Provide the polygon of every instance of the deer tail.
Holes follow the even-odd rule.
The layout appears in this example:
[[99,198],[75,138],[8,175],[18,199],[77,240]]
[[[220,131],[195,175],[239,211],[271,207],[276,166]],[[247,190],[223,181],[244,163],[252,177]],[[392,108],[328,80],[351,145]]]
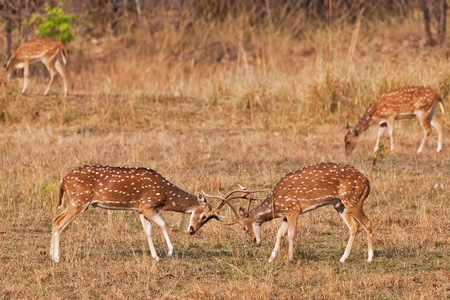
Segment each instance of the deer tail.
[[63,182],[62,184],[61,182],[59,189],[58,207],[59,208],[61,208],[63,206],[64,202],[63,198],[64,192]]
[[64,46],[63,46],[61,50],[61,55],[64,65],[68,64],[67,63],[67,61],[68,55],[67,57],[67,52]]
[[446,113],[445,112],[443,101],[442,99],[439,99],[438,103],[439,103],[441,110],[442,113]]

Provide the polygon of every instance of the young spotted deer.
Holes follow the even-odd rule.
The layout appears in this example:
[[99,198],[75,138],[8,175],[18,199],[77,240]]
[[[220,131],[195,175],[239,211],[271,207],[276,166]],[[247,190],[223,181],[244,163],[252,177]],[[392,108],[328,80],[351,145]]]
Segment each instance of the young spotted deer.
[[443,101],[438,93],[430,89],[423,87],[403,87],[389,91],[378,96],[371,102],[365,113],[355,126],[351,127],[347,124],[348,133],[345,136],[345,152],[348,156],[356,146],[359,135],[374,124],[379,123],[379,128],[377,140],[375,145],[374,152],[376,151],[381,137],[387,126],[390,139],[390,150],[394,151],[394,142],[393,138],[394,126],[394,121],[400,119],[408,119],[417,117],[424,130],[424,135],[421,143],[418,149],[417,153],[421,153],[427,139],[431,132],[431,126],[437,130],[438,138],[437,152],[442,151],[442,125],[434,118],[436,105],[438,102],[443,113],[444,111]]
[[167,232],[165,223],[157,213],[162,210],[191,214],[188,229],[189,234],[193,235],[207,222],[213,218],[219,219],[217,215],[211,211],[211,206],[202,195],[195,196],[177,187],[154,170],[146,168],[91,165],[85,165],[69,172],[62,180],[59,191],[59,207],[63,206],[63,195],[65,194],[67,208],[53,220],[50,256],[55,262],[59,262],[59,238],[62,231],[72,220],[91,206],[107,209],[126,210],[138,211],[145,232],[147,236],[152,257],[157,261],[158,259],[151,236],[151,221],[161,228],[169,250],[167,256],[173,256],[173,248]]
[[[296,233],[297,219],[299,215],[326,205],[332,205],[340,215],[350,230],[350,237],[344,253],[339,261],[344,262],[350,253],[360,223],[366,231],[368,240],[368,262],[372,261],[373,256],[371,223],[368,217],[363,213],[363,205],[370,192],[369,180],[361,173],[349,165],[330,163],[318,163],[293,172],[286,175],[279,181],[271,193],[256,207],[250,211],[241,209],[241,216],[226,197],[218,196],[211,196],[219,199],[230,206],[236,218],[234,222],[224,225],[238,224],[242,225],[244,229],[252,238],[255,245],[260,247],[261,241],[261,224],[276,218],[283,219],[277,235],[276,243],[269,260],[270,263],[275,259],[280,245],[281,238],[288,233],[289,249],[289,260],[293,261],[294,247],[294,240]],[[249,191],[242,190],[246,197]]]
[[29,65],[34,62],[41,61],[46,67],[50,74],[50,80],[44,94],[47,95],[53,83],[56,74],[60,75],[63,81],[64,89],[64,96],[67,96],[68,88],[66,74],[64,67],[59,61],[59,55],[60,55],[65,66],[67,62],[67,53],[63,44],[57,40],[49,39],[35,39],[19,46],[15,53],[10,58],[5,65],[8,84],[11,80],[11,76],[15,69],[24,69],[24,83],[22,93],[26,92],[29,82]]

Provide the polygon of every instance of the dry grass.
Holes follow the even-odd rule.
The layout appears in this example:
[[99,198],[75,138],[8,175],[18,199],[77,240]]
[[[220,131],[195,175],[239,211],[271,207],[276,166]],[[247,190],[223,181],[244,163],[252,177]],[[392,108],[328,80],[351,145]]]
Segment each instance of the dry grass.
[[[220,35],[229,48],[230,56],[221,62],[214,61],[214,51],[204,47],[200,57],[172,55],[181,39],[186,46],[179,51],[189,53],[189,41],[200,35],[203,24],[194,24],[188,38],[169,24],[151,37],[145,30],[94,45],[89,42],[83,42],[83,57],[74,48],[70,56],[71,96],[62,99],[60,82],[56,83],[49,97],[40,97],[46,80],[33,76],[28,95],[20,96],[21,79],[2,92],[0,107],[0,260],[0,298],[5,299],[200,299],[448,299],[450,291],[449,252],[450,213],[449,209],[450,163],[448,138],[444,138],[444,153],[436,154],[436,132],[432,134],[423,154],[415,154],[422,132],[417,120],[399,122],[396,131],[396,152],[379,161],[374,171],[371,166],[371,154],[376,132],[374,127],[363,135],[353,156],[345,157],[343,151],[346,115],[353,124],[375,94],[400,85],[424,85],[436,89],[447,99],[450,79],[447,45],[437,48],[426,47],[415,15],[401,23],[367,24],[362,20],[360,28],[350,25],[334,28],[331,37],[333,48],[328,47],[328,30],[304,30],[301,41],[283,32],[273,34],[263,31],[242,32],[240,21],[209,25],[204,46]],[[53,264],[49,258],[51,220],[57,213],[57,186],[62,175],[82,164],[105,164],[152,167],[175,184],[193,193],[232,190],[239,183],[252,188],[272,188],[284,174],[319,161],[350,163],[370,178],[373,189],[364,209],[374,224],[375,259],[370,265],[365,262],[367,248],[365,234],[359,233],[347,263],[339,264],[348,236],[347,229],[333,209],[326,207],[301,216],[293,264],[288,264],[285,246],[273,264],[267,264],[280,220],[263,224],[263,245],[256,250],[240,228],[224,228],[213,220],[192,237],[186,234],[187,216],[163,212],[176,253],[174,258],[166,258],[166,246],[159,229],[154,227],[154,240],[162,261],[157,263],[152,260],[137,213],[90,209],[66,228],[61,237],[61,263]],[[444,189],[433,189],[438,182]]]

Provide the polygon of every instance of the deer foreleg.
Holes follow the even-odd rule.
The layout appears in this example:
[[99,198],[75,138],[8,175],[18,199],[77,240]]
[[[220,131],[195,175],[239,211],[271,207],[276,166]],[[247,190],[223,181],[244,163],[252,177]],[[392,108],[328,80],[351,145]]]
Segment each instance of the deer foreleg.
[[[172,256],[173,254],[173,246],[168,235],[166,225],[163,219],[153,210],[148,210],[144,212],[139,213],[144,214],[147,219],[153,222],[161,228],[166,242],[168,247],[168,256]],[[151,239],[150,237],[149,242],[149,244]],[[153,257],[153,252],[152,255]]]
[[169,237],[167,232],[167,228],[165,223],[160,216],[155,213],[153,220],[162,230],[164,238],[165,238],[168,248],[168,256],[173,256],[173,245],[172,245]]
[[28,62],[24,62],[23,66],[24,70],[24,83],[22,91],[22,94],[25,93],[26,90],[28,86],[29,80],[29,64]]
[[388,130],[390,141],[390,150],[393,151],[394,151],[394,136],[393,138],[394,130],[394,119],[389,119],[387,122]]
[[374,149],[374,153],[375,152],[378,150],[378,146],[380,142],[380,140],[384,133],[386,128],[386,123],[380,123],[380,126],[378,131],[377,138]]
[[283,219],[281,225],[277,234],[277,237],[274,249],[273,250],[269,259],[269,262],[272,262],[275,258],[279,249],[281,239],[284,237],[287,231],[288,227],[288,223],[286,219]]
[[7,73],[6,77],[7,85],[10,84],[12,76],[13,71],[11,71]]
[[159,261],[159,257],[157,256],[153,241],[152,242],[151,233],[151,222],[142,214],[140,214],[140,219],[143,226],[145,232],[147,236],[148,242],[150,249],[151,254],[155,261]]

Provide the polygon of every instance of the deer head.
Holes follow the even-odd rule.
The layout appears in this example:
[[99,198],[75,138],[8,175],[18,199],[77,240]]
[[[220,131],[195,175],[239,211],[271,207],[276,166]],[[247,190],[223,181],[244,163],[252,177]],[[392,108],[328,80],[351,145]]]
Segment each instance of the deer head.
[[213,211],[211,206],[200,193],[197,197],[199,204],[191,214],[190,221],[188,227],[188,233],[193,236],[202,226],[212,219],[216,219],[221,221],[218,215],[218,210]]
[[355,127],[350,126],[347,122],[347,132],[345,136],[345,151],[346,155],[350,155],[356,146],[358,139],[358,135]]

